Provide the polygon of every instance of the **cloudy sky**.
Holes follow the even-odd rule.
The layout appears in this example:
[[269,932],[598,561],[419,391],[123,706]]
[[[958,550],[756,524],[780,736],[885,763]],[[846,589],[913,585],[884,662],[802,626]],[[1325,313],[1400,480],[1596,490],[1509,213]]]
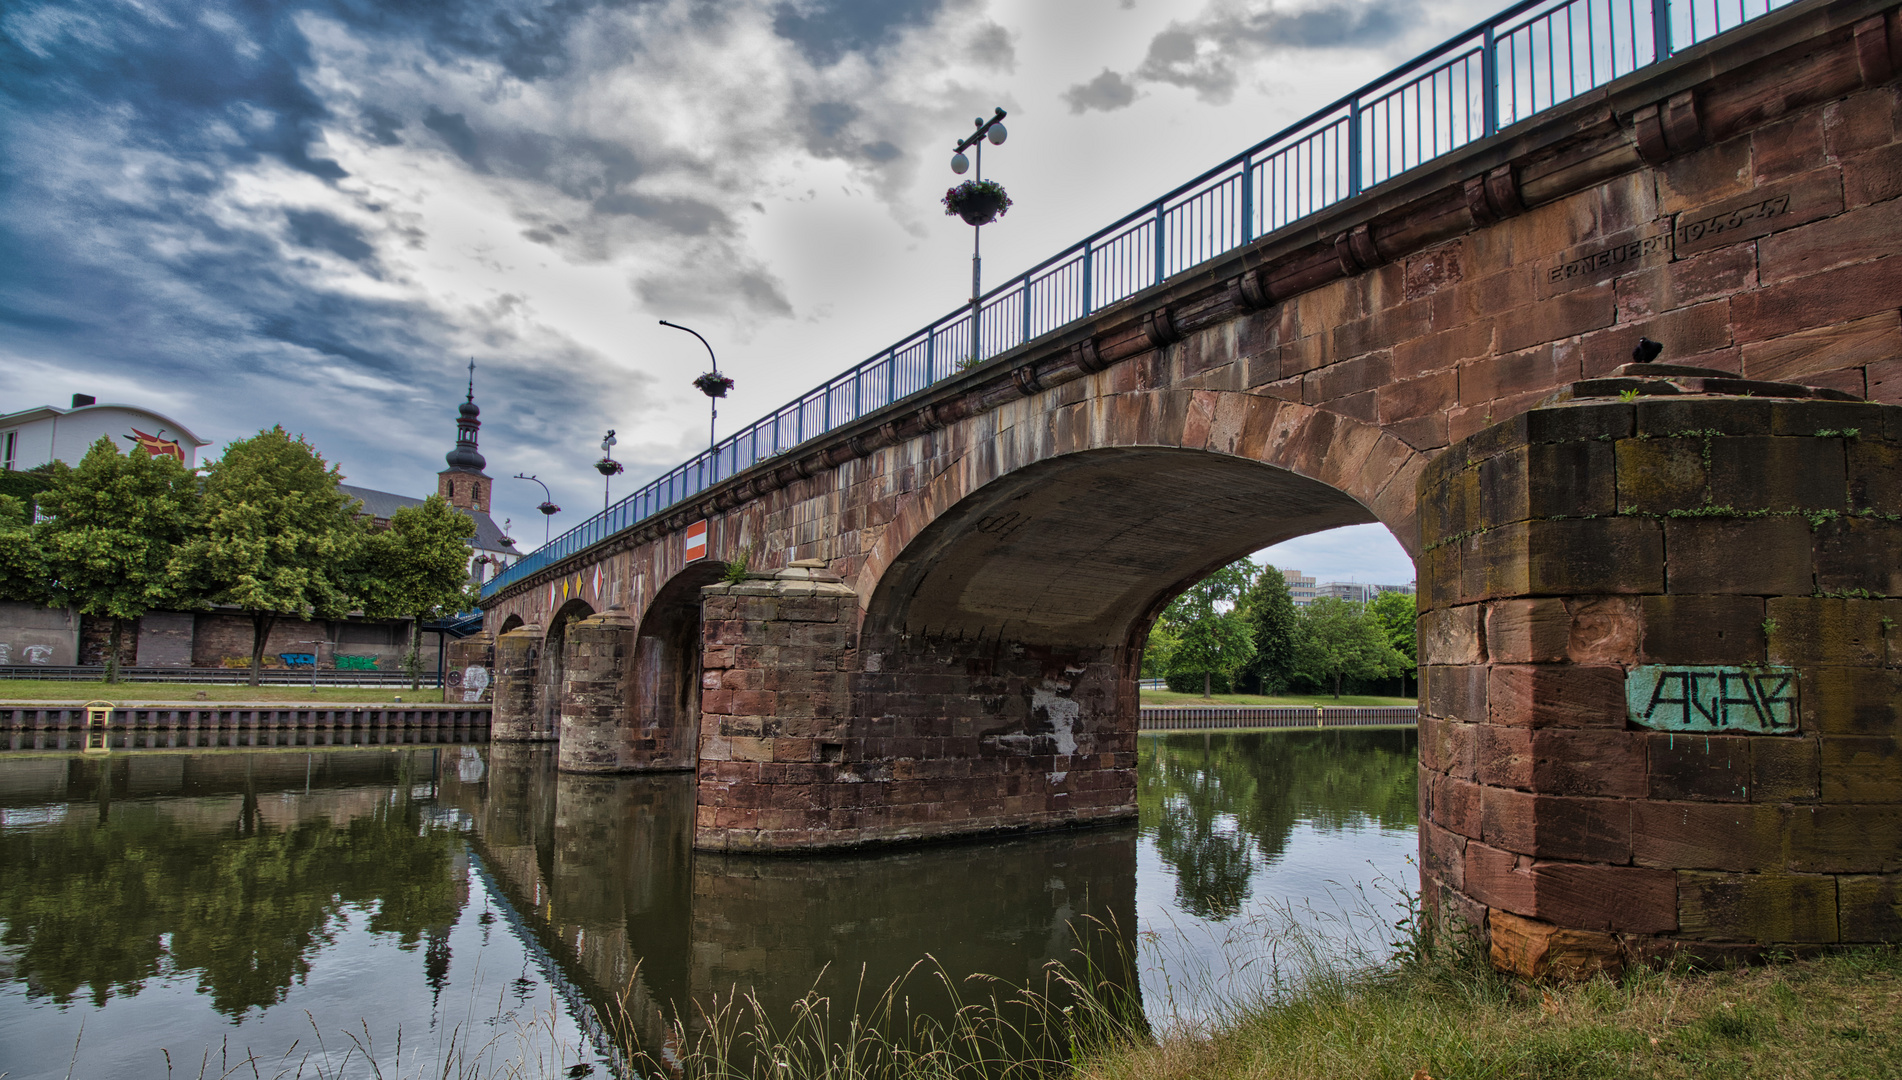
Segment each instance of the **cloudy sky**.
[[[705,367],[701,345],[656,320],[682,321],[709,337],[738,386],[720,417],[723,435],[956,307],[968,290],[970,230],[941,213],[951,144],[994,105],[1009,109],[1010,141],[986,154],[986,173],[1008,184],[1016,207],[985,235],[987,284],[1022,269],[1485,15],[1496,5],[1460,0],[328,0],[13,0],[0,6],[0,412],[68,400],[75,391],[158,409],[220,445],[275,423],[305,434],[357,484],[418,495],[433,490],[471,356],[499,518],[537,542],[539,489],[510,475],[539,473],[577,524],[601,496],[591,462],[604,429],[617,429],[625,492],[705,445],[706,403],[688,382]],[[1293,564],[1326,577],[1410,577],[1391,542],[1335,539]]]

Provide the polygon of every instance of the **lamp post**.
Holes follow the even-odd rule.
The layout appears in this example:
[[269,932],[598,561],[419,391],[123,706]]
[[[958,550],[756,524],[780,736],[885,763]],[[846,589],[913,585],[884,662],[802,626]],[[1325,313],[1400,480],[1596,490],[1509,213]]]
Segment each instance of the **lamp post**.
[[535,482],[544,488],[545,500],[536,508],[544,515],[545,525],[544,547],[548,543],[552,516],[562,509],[552,501],[552,495],[546,484],[533,475],[516,474],[514,478]]
[[709,428],[710,454],[718,447],[715,433],[717,421],[717,401],[725,396],[735,383],[732,379],[720,373],[717,366],[717,359],[711,346],[703,336],[690,328],[661,319],[660,325],[688,332],[699,339],[709,354],[712,370],[695,378],[694,385],[709,398],[711,411]]
[[611,448],[617,444],[616,433],[610,428],[600,444],[604,457],[593,465],[604,476],[604,513],[608,510],[610,503],[610,491],[611,477],[623,471],[623,466],[611,457]]
[[[955,145],[951,166],[954,174],[963,175],[972,163],[964,151],[975,147],[976,170],[974,180],[982,185],[982,151],[985,141],[999,146],[1006,141],[1007,131],[1001,122],[1008,115],[1002,107],[996,107],[993,116],[987,120],[981,117],[974,119],[975,131]],[[1004,211],[1000,209],[982,218],[964,217],[973,226],[973,251],[971,311],[970,348],[968,364],[975,365],[980,359],[981,281],[981,258],[980,241],[982,225]],[[1008,207],[1007,198],[1002,206]]]

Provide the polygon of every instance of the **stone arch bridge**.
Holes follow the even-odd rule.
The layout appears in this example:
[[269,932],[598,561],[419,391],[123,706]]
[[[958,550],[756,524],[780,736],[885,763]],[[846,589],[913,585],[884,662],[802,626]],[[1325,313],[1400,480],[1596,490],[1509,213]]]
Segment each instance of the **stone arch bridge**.
[[[1801,3],[1559,106],[806,443],[502,588],[483,601],[494,646],[497,739],[556,739],[565,770],[697,769],[697,847],[765,852],[1088,824],[1135,814],[1136,670],[1150,621],[1174,594],[1211,569],[1274,542],[1333,526],[1378,521],[1415,557],[1420,587],[1422,878],[1429,906],[1489,932],[1499,961],[1532,972],[1684,947],[1710,952],[1902,937],[1902,566],[1902,256],[1902,143],[1898,139],[1902,17],[1879,2]],[[1663,365],[1627,367],[1641,337],[1664,343]],[[723,584],[724,562],[746,555],[749,575]],[[687,531],[705,523],[704,557],[689,558]]]

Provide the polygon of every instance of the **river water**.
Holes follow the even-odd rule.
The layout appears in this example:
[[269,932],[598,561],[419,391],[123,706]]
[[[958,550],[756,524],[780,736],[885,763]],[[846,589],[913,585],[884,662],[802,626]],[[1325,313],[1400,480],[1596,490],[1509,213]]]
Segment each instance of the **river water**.
[[6,1077],[397,1076],[448,1075],[605,1076],[614,1031],[663,1058],[734,993],[751,993],[774,1015],[811,990],[831,997],[836,1014],[911,972],[902,998],[915,1012],[949,1013],[941,970],[969,1001],[1003,984],[963,980],[978,972],[1012,985],[1041,985],[1052,959],[1082,968],[1082,949],[1160,1025],[1206,1017],[1228,1002],[1265,990],[1301,947],[1379,949],[1415,881],[1415,735],[1410,729],[1143,736],[1137,825],[829,857],[737,857],[692,852],[690,776],[592,777],[559,774],[547,749],[501,746],[276,751],[120,752],[102,756],[0,754],[0,1073]]

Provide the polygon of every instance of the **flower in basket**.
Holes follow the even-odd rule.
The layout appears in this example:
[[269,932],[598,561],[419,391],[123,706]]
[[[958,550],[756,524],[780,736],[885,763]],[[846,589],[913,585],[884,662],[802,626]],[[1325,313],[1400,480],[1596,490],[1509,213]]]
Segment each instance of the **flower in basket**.
[[976,226],[988,223],[1005,214],[1013,204],[1002,185],[992,180],[967,180],[952,188],[948,189],[942,201],[948,216],[958,216],[968,224]]
[[708,372],[700,375],[693,380],[693,385],[710,398],[723,398],[734,384],[734,380],[718,372]]

